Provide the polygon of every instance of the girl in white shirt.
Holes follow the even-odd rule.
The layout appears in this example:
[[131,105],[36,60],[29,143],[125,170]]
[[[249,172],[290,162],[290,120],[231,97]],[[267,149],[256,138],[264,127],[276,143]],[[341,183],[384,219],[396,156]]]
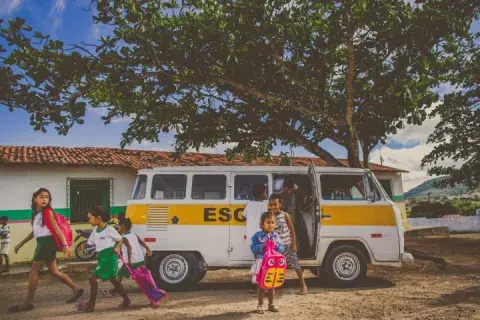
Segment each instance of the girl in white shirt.
[[[75,285],[71,279],[65,274],[58,270],[56,258],[57,246],[55,240],[51,234],[55,231],[64,244],[63,251],[67,256],[71,256],[71,249],[67,244],[67,242],[56,221],[52,207],[51,208],[52,198],[50,192],[44,188],[39,188],[32,196],[32,225],[33,231],[22,241],[15,247],[14,252],[17,254],[21,247],[33,238],[37,239],[37,246],[34,254],[32,267],[29,274],[27,298],[22,304],[14,305],[9,308],[9,312],[19,312],[33,310],[33,301],[38,282],[38,274],[45,264],[51,275],[57,278],[72,289],[74,295],[66,303],[72,303],[79,299],[84,292],[84,290]],[[53,227],[52,232],[45,224],[45,219],[49,219],[50,223]]]
[[131,302],[121,284],[117,279],[118,267],[118,258],[117,254],[120,254],[120,250],[122,243],[122,236],[111,226],[106,223],[110,220],[110,215],[106,209],[101,206],[97,206],[93,211],[88,213],[89,223],[94,227],[90,236],[87,242],[88,246],[95,246],[98,259],[98,264],[89,279],[91,289],[89,301],[77,304],[78,311],[90,312],[94,311],[98,289],[98,279],[109,280],[123,299],[123,301],[119,306],[121,309],[129,306]]

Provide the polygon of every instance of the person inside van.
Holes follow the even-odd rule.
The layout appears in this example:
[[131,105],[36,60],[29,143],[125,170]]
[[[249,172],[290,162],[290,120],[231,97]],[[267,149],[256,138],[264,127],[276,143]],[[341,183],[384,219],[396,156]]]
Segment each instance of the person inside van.
[[288,213],[292,219],[292,221],[295,221],[295,216],[304,208],[305,204],[305,191],[296,184],[292,176],[285,176],[283,183],[283,187],[280,195],[282,202],[282,210]]

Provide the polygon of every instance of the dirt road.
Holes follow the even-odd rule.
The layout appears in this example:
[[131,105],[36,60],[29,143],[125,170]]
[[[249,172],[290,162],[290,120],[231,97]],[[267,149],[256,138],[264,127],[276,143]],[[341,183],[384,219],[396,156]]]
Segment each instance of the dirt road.
[[[126,282],[126,288],[134,304],[127,310],[120,310],[116,308],[120,301],[112,298],[99,298],[94,317],[109,319],[314,319],[480,319],[480,234],[438,239],[409,240],[412,246],[443,257],[451,264],[444,270],[439,270],[433,263],[416,261],[415,264],[401,269],[373,267],[369,269],[368,278],[356,288],[346,289],[331,288],[321,283],[306,270],[309,293],[306,297],[297,295],[298,284],[293,273],[288,274],[290,279],[282,289],[277,292],[276,303],[280,310],[279,314],[267,313],[261,316],[252,312],[256,306],[255,296],[247,293],[248,277],[246,270],[210,272],[194,291],[169,294],[169,300],[156,310],[149,308],[144,297],[138,290],[132,281]],[[70,294],[69,289],[46,276],[41,278],[36,298],[36,307],[34,311],[22,314],[5,314],[8,306],[24,298],[26,291],[26,279],[17,277],[0,278],[0,319],[91,319],[93,314],[78,314],[72,305],[63,304]],[[73,278],[88,289],[87,274],[73,274]],[[100,289],[109,288],[108,283],[101,283]]]

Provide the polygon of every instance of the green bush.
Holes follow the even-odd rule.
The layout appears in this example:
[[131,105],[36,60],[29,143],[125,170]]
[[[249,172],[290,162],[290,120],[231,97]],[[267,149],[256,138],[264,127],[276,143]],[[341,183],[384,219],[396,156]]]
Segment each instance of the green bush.
[[438,202],[434,202],[422,201],[417,203],[411,207],[410,216],[408,217],[415,218],[423,217],[430,218],[437,218],[441,217],[445,215],[457,214],[461,211],[454,204],[450,202],[443,202],[445,203]]

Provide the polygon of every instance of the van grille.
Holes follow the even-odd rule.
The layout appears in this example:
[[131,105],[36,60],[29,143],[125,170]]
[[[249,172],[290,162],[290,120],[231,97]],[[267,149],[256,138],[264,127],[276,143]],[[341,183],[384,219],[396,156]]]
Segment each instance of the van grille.
[[149,206],[147,213],[147,230],[152,231],[167,231],[168,222],[169,208],[168,206]]

